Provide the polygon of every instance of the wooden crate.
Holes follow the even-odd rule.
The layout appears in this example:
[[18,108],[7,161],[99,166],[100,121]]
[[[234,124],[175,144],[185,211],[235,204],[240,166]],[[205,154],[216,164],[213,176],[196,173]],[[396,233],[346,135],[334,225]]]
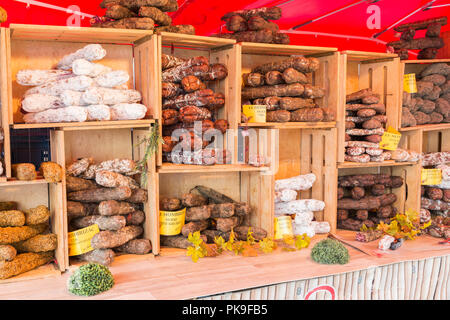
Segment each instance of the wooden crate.
[[[319,70],[308,75],[313,85],[322,86],[326,92],[326,96],[320,99],[315,99],[318,105],[328,108],[337,114],[338,81],[339,67],[339,54],[335,48],[298,46],[290,45],[285,45],[254,43],[243,42],[236,45],[240,59],[238,62],[237,85],[238,102],[236,105],[236,112],[238,116],[238,121],[241,122],[241,108],[242,104],[241,97],[242,74],[250,72],[252,68],[267,63],[279,61],[283,60],[295,55],[303,55],[309,57],[317,57],[320,62]],[[259,127],[286,128],[335,128],[336,122],[309,122],[265,123],[249,123],[244,125]]]
[[445,129],[429,131],[423,131],[422,150],[423,153],[441,152],[446,151],[450,151],[450,127],[449,129]]
[[387,174],[393,176],[401,176],[404,180],[403,185],[399,188],[386,188],[386,193],[394,193],[397,197],[397,201],[392,205],[397,208],[399,213],[403,213],[408,210],[411,209],[418,212],[420,211],[420,169],[421,171],[420,163],[413,164],[390,166],[371,167],[351,168],[346,168],[338,169],[338,176],[354,175],[361,174]]
[[292,177],[301,174],[315,173],[316,180],[311,189],[300,192],[299,199],[315,199],[323,201],[327,204],[323,211],[314,212],[317,221],[326,221],[330,223],[332,233],[336,228],[336,210],[337,192],[336,194],[337,184],[336,151],[335,145],[336,143],[337,129],[288,129],[280,130],[279,135],[279,159],[275,179],[283,179]]
[[[214,115],[214,119],[226,119],[229,123],[231,129],[236,131],[238,124],[238,119],[234,108],[237,101],[237,86],[236,79],[237,67],[236,62],[238,58],[236,49],[234,46],[235,40],[180,34],[162,32],[158,37],[158,68],[159,72],[152,77],[156,77],[159,88],[159,97],[155,103],[158,104],[160,112],[162,112],[161,77],[161,54],[168,54],[183,58],[190,58],[198,56],[204,56],[212,63],[221,63],[227,66],[228,70],[228,76],[223,80],[209,81],[207,86],[216,93],[223,93],[225,96],[225,106],[219,110]],[[160,147],[157,165],[163,169],[183,171],[184,165],[174,165],[171,163],[162,163],[162,151]],[[234,136],[231,135],[224,140],[234,140]],[[223,146],[227,147],[227,141]],[[232,163],[235,164],[235,157]],[[208,170],[205,166],[203,170]]]
[[2,176],[0,177],[0,181],[6,181],[6,177],[11,176],[11,158],[10,137],[10,133],[8,119],[8,86],[3,84],[8,84],[8,63],[6,45],[7,45],[6,38],[6,28],[0,28],[0,107],[0,115],[1,123],[0,128],[2,129],[3,139],[3,145],[2,149],[4,156],[3,161],[3,167],[4,171]]
[[[349,51],[342,51],[340,58],[340,68],[339,81],[340,85],[339,104],[337,119],[338,137],[338,163],[344,163],[345,147],[344,148],[345,139],[345,115],[346,95],[366,88],[370,88],[376,93],[380,94],[382,103],[386,104],[386,113],[388,120],[386,126],[391,126],[396,129],[398,123],[399,97],[399,85],[398,81],[399,57],[395,54]],[[372,166],[377,166],[381,164],[377,163],[357,164],[359,165]],[[348,166],[354,166],[351,162]]]
[[[266,230],[269,236],[274,236],[274,175],[270,172],[225,172],[184,173],[172,174],[174,173],[158,173],[159,179],[159,197],[181,197],[183,193],[188,193],[194,186],[201,185],[212,188],[224,194],[236,201],[245,202],[251,206],[252,210],[249,221],[251,226],[260,227]],[[162,250],[167,248],[162,248],[161,255],[172,250]]]
[[416,74],[416,80],[419,80],[417,75],[425,68],[429,65],[433,63],[446,63],[450,65],[450,59],[435,59],[433,60],[406,60],[402,61],[399,65],[399,81],[400,85],[399,102],[400,107],[398,113],[398,126],[399,130],[403,132],[408,131],[420,129],[424,131],[441,130],[450,128],[450,123],[429,124],[419,125],[412,127],[408,127],[402,128],[401,125],[402,116],[402,112],[403,86],[403,78],[405,74],[409,74],[413,73]]
[[55,261],[51,263],[14,277],[4,280],[0,280],[0,284],[10,282],[23,281],[60,275],[66,268],[66,234],[64,230],[64,217],[62,207],[62,202],[61,191],[63,187],[62,183],[48,183],[43,180],[38,180],[34,181],[25,181],[5,182],[0,184],[0,201],[14,201],[18,203],[18,210],[24,211],[42,205],[49,207],[51,213],[50,220],[50,231],[57,235],[57,248],[55,251]]
[[[156,69],[156,53],[157,37],[153,36],[151,31],[89,28],[75,28],[69,27],[23,25],[11,24],[5,35],[7,63],[9,67],[7,74],[8,81],[2,82],[2,92],[8,91],[6,107],[9,111],[8,118],[8,123],[16,129],[55,127],[120,125],[136,125],[140,123],[148,124],[152,122],[151,118],[158,118],[158,109],[153,103],[157,94],[156,87],[152,85],[155,81],[150,78],[151,70]],[[127,84],[129,88],[134,88],[142,94],[142,103],[150,107],[146,119],[133,121],[100,121],[77,123],[70,123],[24,124],[22,115],[20,111],[21,100],[25,92],[29,87],[19,85],[16,81],[16,75],[19,70],[26,69],[50,69],[55,67],[58,62],[63,56],[71,53],[91,43],[99,43],[107,50],[107,56],[99,62],[116,70],[126,70],[130,75],[130,79]]]
[[[51,131],[51,151],[53,160],[63,166],[68,165],[78,158],[91,157],[95,163],[118,158],[132,159],[136,161],[143,158],[145,151],[145,146],[139,143],[149,132],[150,126],[146,128],[138,128],[134,129],[126,128],[107,129],[99,128],[85,128],[88,130],[80,130],[80,128],[62,128]],[[156,192],[155,185],[157,178],[155,172],[155,155],[148,162],[148,181],[147,185],[148,195],[148,202],[144,204],[144,210],[146,219],[143,226],[144,230],[143,237],[151,240],[152,244],[158,242],[157,227],[157,221],[153,213],[157,202],[155,196]],[[67,268],[69,265],[67,234],[68,230],[67,217],[66,182],[64,177],[62,185],[61,196],[63,203],[64,221],[66,249]],[[158,253],[154,251],[153,254]]]

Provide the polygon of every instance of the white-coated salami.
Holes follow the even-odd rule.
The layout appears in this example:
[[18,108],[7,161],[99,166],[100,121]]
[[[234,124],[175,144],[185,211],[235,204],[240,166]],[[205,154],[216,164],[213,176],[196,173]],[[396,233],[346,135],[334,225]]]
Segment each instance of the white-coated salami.
[[344,144],[345,147],[355,147],[372,148],[379,148],[379,144],[365,141],[346,141]]
[[450,163],[450,152],[444,151],[446,152],[442,152],[428,153],[423,155],[422,160],[422,165],[425,166],[439,165],[440,164]]
[[73,176],[78,176],[85,172],[93,161],[92,158],[80,158],[75,161],[71,164],[67,166],[66,171],[67,174]]
[[44,94],[58,96],[62,94],[65,90],[84,91],[90,87],[93,83],[93,79],[85,76],[75,76],[59,80],[46,83],[46,84],[29,89],[25,92],[25,96],[32,94]]
[[55,109],[49,109],[41,112],[33,113],[29,113],[23,116],[25,123],[49,123],[72,122],[83,122],[87,120],[87,111],[84,107],[72,106],[71,107],[67,107]]
[[66,70],[70,70],[74,61],[78,59],[84,59],[90,61],[94,61],[103,59],[106,55],[106,50],[104,50],[100,44],[90,44],[79,50],[75,52],[65,56],[60,60],[57,66],[58,69]]
[[89,105],[82,98],[83,92],[76,91],[72,90],[65,90],[60,94],[60,99],[63,105],[66,106],[82,106]]
[[307,211],[320,211],[325,208],[325,204],[323,201],[312,199],[304,199],[300,200],[296,200],[288,202],[276,203],[275,206],[275,214],[294,214],[298,212]]
[[102,74],[95,78],[95,83],[101,87],[113,88],[114,87],[119,86],[128,82],[130,78],[128,73],[124,71],[119,70],[117,71],[113,71]]
[[105,105],[92,105],[85,107],[88,113],[87,118],[88,121],[96,121],[94,120],[101,121],[107,121],[111,120],[111,114],[109,106]]
[[382,162],[388,160],[390,160],[391,156],[391,153],[389,152],[383,152],[381,155],[377,156],[372,156],[370,157],[370,161],[375,162]]
[[139,187],[138,183],[133,179],[116,172],[108,171],[104,170],[96,171],[95,179],[96,183],[104,187],[108,187],[112,188],[117,187],[128,187],[132,189],[138,189]]
[[301,175],[285,179],[276,180],[275,183],[275,191],[284,190],[282,189],[301,190],[307,190],[311,188],[316,179],[316,176],[312,173],[309,174]]
[[91,87],[84,92],[82,96],[83,101],[88,104],[98,104],[115,105],[125,103],[134,103],[138,102],[142,99],[141,95],[138,91],[129,89],[130,90],[121,90],[109,88],[97,87]]
[[99,163],[101,164],[96,165],[95,170],[96,172],[101,171],[110,171],[125,174],[133,173],[136,166],[136,164],[133,160],[127,159],[112,159],[114,160],[109,160]]
[[347,154],[352,156],[356,156],[360,155],[364,153],[366,149],[362,147],[349,147],[345,149]]
[[377,148],[366,148],[366,153],[371,156],[379,156],[383,154],[383,149]]
[[97,63],[93,63],[85,59],[78,59],[73,62],[72,67],[72,72],[77,75],[83,75],[91,77],[97,77],[101,75],[102,74],[112,71],[112,68]]
[[311,224],[316,234],[321,234],[328,233],[332,230],[331,229],[329,222],[323,221],[324,222],[312,221]]
[[369,162],[371,157],[367,154],[363,154],[361,155],[354,156],[348,155],[344,155],[344,160],[347,161],[354,162],[365,163]]
[[24,111],[29,112],[39,112],[44,111],[48,109],[53,109],[60,108],[64,106],[62,102],[58,97],[49,95],[41,94],[33,94],[25,97],[22,101],[21,106]]
[[59,70],[20,70],[16,76],[16,80],[18,84],[25,86],[39,86],[52,81],[56,81],[64,78],[73,74],[69,71]]
[[346,130],[346,133],[350,135],[357,136],[377,135],[383,135],[384,131],[384,128],[378,128],[374,129],[350,129]]
[[111,120],[136,120],[144,118],[146,113],[147,113],[147,108],[145,105],[139,104],[131,104],[121,103],[123,104],[118,104],[113,106],[110,108],[111,112]]
[[297,191],[289,189],[283,189],[285,190],[276,191],[275,194],[275,203],[282,202],[286,202],[294,200],[297,198]]
[[300,211],[295,214],[294,223],[298,224],[299,225],[307,225],[311,223],[311,222],[314,218],[314,213],[311,211]]
[[434,168],[441,169],[442,173],[442,180],[445,181],[449,181],[450,179],[450,166],[445,164],[442,164],[438,165]]
[[420,154],[416,152],[408,150],[398,148],[394,151],[390,151],[391,155],[391,159],[392,159],[398,162],[414,162],[419,160],[420,158]]

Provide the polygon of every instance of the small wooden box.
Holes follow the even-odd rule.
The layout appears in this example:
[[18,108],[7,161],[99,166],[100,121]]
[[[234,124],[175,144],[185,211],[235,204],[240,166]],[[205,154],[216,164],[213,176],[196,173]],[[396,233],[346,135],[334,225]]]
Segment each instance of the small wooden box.
[[[345,139],[345,125],[346,95],[367,88],[371,88],[373,92],[381,95],[381,102],[385,104],[387,120],[386,127],[391,126],[397,130],[399,103],[399,85],[398,81],[399,59],[396,54],[350,51],[342,51],[340,58],[340,71],[339,76],[340,90],[338,114],[337,118],[338,138],[338,163],[344,163],[345,147],[344,148]],[[358,165],[374,166],[378,166],[380,163],[367,163]],[[352,162],[348,164],[352,167]]]
[[[337,113],[338,82],[339,64],[339,54],[336,48],[316,47],[255,43],[243,42],[236,45],[240,59],[238,62],[237,87],[238,102],[236,106],[236,112],[238,116],[238,121],[241,122],[241,111],[242,101],[241,101],[242,74],[251,72],[251,69],[263,64],[272,62],[281,61],[295,55],[301,55],[318,58],[320,62],[319,70],[308,75],[312,84],[324,88],[326,93],[324,97],[320,99],[315,99],[318,105],[325,108],[329,108],[332,112]],[[248,123],[247,126],[262,127],[285,128],[333,128],[336,124],[335,120],[328,122],[290,122],[278,123],[274,122],[258,123]]]
[[79,123],[62,123],[24,124],[21,110],[21,101],[25,92],[29,87],[19,85],[16,81],[17,72],[24,69],[50,69],[55,68],[59,60],[65,56],[89,44],[96,43],[101,44],[107,52],[106,57],[98,62],[117,70],[125,70],[131,77],[127,84],[129,88],[134,88],[142,94],[142,103],[150,108],[145,119],[158,118],[158,110],[153,103],[157,88],[152,84],[156,81],[150,78],[150,70],[156,68],[156,48],[157,40],[151,31],[94,28],[24,25],[11,24],[4,37],[6,42],[6,53],[8,69],[6,82],[2,82],[2,92],[8,92],[8,97],[6,107],[8,111],[8,123],[16,129],[75,126],[100,126],[110,124],[122,125],[131,123],[136,124],[149,121],[144,119],[133,121],[95,121]]

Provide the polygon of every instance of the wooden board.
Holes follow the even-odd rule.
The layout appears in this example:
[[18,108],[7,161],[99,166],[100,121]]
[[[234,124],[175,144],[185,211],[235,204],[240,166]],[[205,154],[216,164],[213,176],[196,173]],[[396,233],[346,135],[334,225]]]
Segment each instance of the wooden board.
[[306,46],[290,45],[272,44],[260,43],[246,42],[237,43],[243,48],[241,50],[243,54],[251,54],[274,55],[301,55],[310,56],[327,54],[338,51],[337,48],[324,47]]
[[126,43],[131,44],[140,40],[153,34],[151,30],[120,29],[106,28],[73,27],[42,25],[14,24],[10,24],[11,35],[13,39],[22,40],[34,40],[60,42],[81,42],[104,43]]
[[12,125],[12,129],[33,129],[50,128],[54,128],[66,130],[94,130],[103,129],[132,128],[142,128],[148,127],[153,123],[155,123],[155,120],[149,119],[143,120],[132,120],[110,121],[93,121],[78,123],[49,123],[27,124],[16,124]]
[[2,181],[7,177],[11,177],[11,157],[10,134],[8,118],[9,92],[9,85],[8,76],[9,72],[8,55],[6,36],[7,32],[5,28],[0,28],[0,104],[1,108],[0,110],[1,128],[3,136],[3,149],[4,157],[3,161],[4,166],[3,169],[4,171],[2,177]]
[[336,121],[331,121],[329,122],[290,122],[278,123],[274,122],[258,123],[240,123],[239,126],[244,127],[259,127],[264,128],[287,129],[321,129],[332,128],[336,127]]
[[345,153],[345,115],[346,95],[366,88],[370,88],[381,96],[381,102],[385,104],[387,120],[386,128],[391,125],[394,128],[398,128],[399,92],[399,84],[398,80],[399,68],[399,58],[394,54],[390,54],[366,52],[344,51],[341,56],[340,63],[340,72],[341,76],[340,80],[339,109],[337,118],[338,138],[338,162],[343,164]]

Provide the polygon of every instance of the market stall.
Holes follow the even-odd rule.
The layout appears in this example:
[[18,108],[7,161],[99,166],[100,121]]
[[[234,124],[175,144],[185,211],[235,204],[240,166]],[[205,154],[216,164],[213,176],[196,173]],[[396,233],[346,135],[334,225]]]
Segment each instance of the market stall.
[[[199,34],[206,27],[197,21],[189,22],[180,13],[192,10],[174,0],[160,1],[106,1],[80,10],[93,10],[88,26],[55,26],[11,23],[0,28],[0,83],[2,142],[0,185],[0,299],[38,299],[44,296],[37,288],[46,286],[45,299],[69,299],[101,293],[85,290],[75,277],[92,267],[110,283],[98,299],[448,299],[449,273],[450,150],[449,59],[438,55],[448,41],[447,17],[425,15],[419,19],[398,22],[379,52],[356,50],[351,46],[322,47],[323,42],[300,42],[294,29],[281,29],[292,19],[282,3],[252,10],[227,4],[217,22],[222,27]],[[30,150],[21,150],[10,139],[18,135],[33,136],[35,130],[45,130],[50,146],[38,160],[31,159]],[[13,161],[13,153],[23,155],[29,162]],[[419,59],[406,60],[409,54]]]

